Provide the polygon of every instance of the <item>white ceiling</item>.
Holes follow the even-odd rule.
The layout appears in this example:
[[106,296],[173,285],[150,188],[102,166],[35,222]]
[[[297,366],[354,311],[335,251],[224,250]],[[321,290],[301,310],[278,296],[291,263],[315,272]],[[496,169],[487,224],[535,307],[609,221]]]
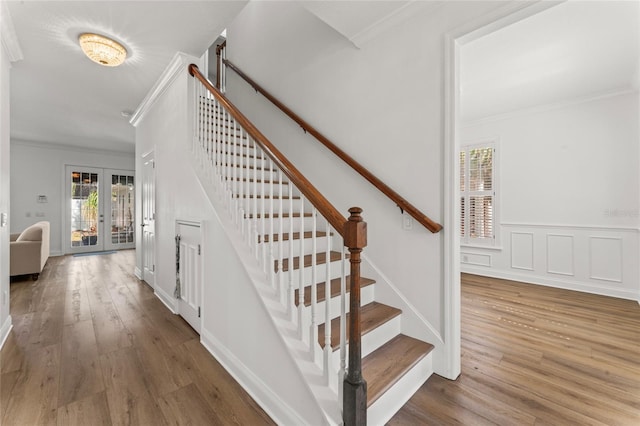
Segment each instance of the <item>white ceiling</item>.
[[462,46],[460,68],[461,116],[463,121],[470,121],[518,110],[613,92],[638,89],[640,81],[639,67],[640,61],[640,1],[568,1]]
[[[54,143],[133,152],[135,131],[121,111],[134,111],[178,51],[199,57],[245,5],[247,1],[8,1],[8,6],[24,59],[13,64],[11,76],[11,138],[42,143]],[[84,32],[94,32],[110,36],[121,42],[129,50],[128,58],[122,66],[113,68],[97,65],[84,56],[77,43],[78,35]]]

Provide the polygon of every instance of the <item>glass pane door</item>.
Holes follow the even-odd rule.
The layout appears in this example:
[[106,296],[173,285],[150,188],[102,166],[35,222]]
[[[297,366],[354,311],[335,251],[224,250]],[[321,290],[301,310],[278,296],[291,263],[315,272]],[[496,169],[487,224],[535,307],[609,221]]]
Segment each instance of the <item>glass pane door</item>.
[[67,252],[72,253],[104,250],[102,231],[103,219],[100,184],[102,179],[102,170],[71,166],[67,166],[67,191],[69,203],[67,213]]
[[110,170],[105,174],[110,177],[110,202],[109,229],[110,233],[106,244],[106,248],[111,249],[132,248],[135,246],[134,241],[135,228],[134,223],[134,197],[135,193],[134,188],[134,179],[133,172]]

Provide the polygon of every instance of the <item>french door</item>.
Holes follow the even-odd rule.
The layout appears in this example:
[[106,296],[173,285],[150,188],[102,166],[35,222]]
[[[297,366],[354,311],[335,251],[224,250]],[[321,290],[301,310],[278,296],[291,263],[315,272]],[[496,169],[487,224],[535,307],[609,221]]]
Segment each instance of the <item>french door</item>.
[[134,247],[135,224],[134,203],[134,173],[129,171],[73,166],[66,166],[66,187],[67,205],[65,233],[63,233],[65,253],[83,253]]

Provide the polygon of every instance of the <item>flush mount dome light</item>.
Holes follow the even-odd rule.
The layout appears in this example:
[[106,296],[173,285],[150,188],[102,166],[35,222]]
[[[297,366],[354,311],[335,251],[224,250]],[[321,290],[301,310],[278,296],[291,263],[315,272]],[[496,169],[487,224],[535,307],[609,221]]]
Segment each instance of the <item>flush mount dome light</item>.
[[99,64],[106,66],[114,67],[123,63],[127,55],[127,51],[122,45],[111,39],[97,34],[89,33],[84,33],[79,36],[79,43],[83,51],[89,59]]

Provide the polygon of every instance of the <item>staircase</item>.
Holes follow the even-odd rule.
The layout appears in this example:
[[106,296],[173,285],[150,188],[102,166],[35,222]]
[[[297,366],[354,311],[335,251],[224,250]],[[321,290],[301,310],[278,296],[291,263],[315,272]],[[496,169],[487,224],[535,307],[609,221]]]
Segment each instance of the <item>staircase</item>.
[[[432,374],[432,345],[402,333],[402,310],[376,300],[376,281],[359,275],[359,251],[346,250],[347,237],[341,238],[344,231],[337,221],[321,216],[322,199],[318,203],[313,192],[307,193],[291,180],[288,175],[298,173],[266,139],[214,88],[199,73],[193,64],[189,70],[196,79],[193,154],[204,173],[205,185],[211,185],[224,204],[239,233],[263,269],[265,287],[279,304],[267,303],[273,316],[286,316],[289,330],[282,333],[288,335],[293,328],[296,342],[289,341],[290,350],[299,360],[298,366],[304,374],[310,374],[303,364],[311,360],[315,367],[309,380],[314,382],[312,388],[320,400],[331,394],[336,406],[325,410],[328,424],[342,424],[343,385],[350,354],[356,349],[348,347],[355,341],[361,356],[362,375],[366,383],[366,424],[383,425]],[[357,274],[359,317],[360,338],[356,340],[351,337],[350,284]],[[351,209],[352,216],[345,222],[361,220],[358,209]],[[358,270],[348,269],[355,256]],[[356,417],[355,423],[362,424],[362,417]],[[318,376],[322,376],[322,384],[315,383]],[[345,424],[351,424],[345,414]]]

